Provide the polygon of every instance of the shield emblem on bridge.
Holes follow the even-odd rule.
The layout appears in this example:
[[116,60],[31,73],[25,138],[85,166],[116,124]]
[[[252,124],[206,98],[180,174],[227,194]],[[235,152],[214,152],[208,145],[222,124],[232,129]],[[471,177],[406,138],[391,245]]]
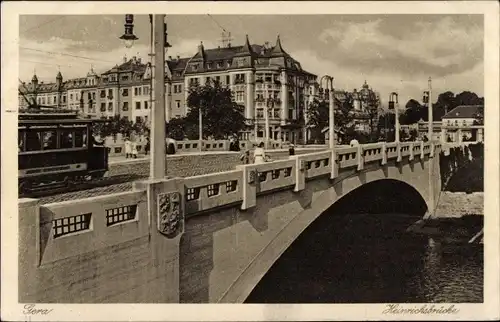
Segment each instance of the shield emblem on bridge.
[[159,232],[169,238],[173,238],[177,236],[182,230],[183,222],[184,218],[183,213],[181,207],[181,197],[179,192],[171,192],[169,193],[158,194],[158,200],[157,198],[158,206],[157,212],[158,216],[158,228]]

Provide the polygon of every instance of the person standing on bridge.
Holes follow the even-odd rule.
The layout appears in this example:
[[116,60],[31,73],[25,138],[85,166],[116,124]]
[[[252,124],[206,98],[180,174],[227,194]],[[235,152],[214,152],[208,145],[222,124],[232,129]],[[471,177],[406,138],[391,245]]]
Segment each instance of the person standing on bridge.
[[267,160],[267,156],[265,155],[264,146],[264,142],[260,142],[258,146],[254,151],[254,164],[258,164],[265,163]]
[[125,141],[124,145],[125,143],[125,150],[126,158],[132,157],[132,148],[131,144],[132,144],[129,138],[127,137],[126,137]]

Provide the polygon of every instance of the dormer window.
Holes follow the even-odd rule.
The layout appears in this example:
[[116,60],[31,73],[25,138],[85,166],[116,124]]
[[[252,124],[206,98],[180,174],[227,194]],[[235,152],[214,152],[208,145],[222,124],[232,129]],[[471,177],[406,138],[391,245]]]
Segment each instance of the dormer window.
[[207,65],[207,69],[212,69],[213,65],[212,63],[208,63]]
[[196,64],[192,66],[192,70],[195,71],[199,70],[198,69],[198,65]]
[[227,67],[231,67],[231,61],[227,61],[226,63]]
[[223,67],[223,63],[222,62],[218,62],[217,64],[217,68],[222,68]]

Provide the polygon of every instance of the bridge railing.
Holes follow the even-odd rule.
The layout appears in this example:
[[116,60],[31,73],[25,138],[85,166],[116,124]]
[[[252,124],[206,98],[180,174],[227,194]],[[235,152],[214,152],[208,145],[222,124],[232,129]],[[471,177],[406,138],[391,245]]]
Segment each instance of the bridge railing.
[[38,243],[38,263],[42,265],[66,258],[120,244],[144,236],[148,234],[148,209],[146,192],[141,190],[136,192],[127,192],[104,196],[43,205],[39,209],[39,230],[37,234]]
[[[434,150],[441,150],[441,143],[419,142],[406,142],[402,143],[377,143],[352,147],[335,148],[334,153],[330,150],[292,156],[287,159],[260,164],[240,165],[235,170],[179,179],[183,197],[182,206],[185,210],[184,214],[188,216],[225,206],[238,204],[244,210],[255,206],[259,195],[282,189],[303,190],[308,180],[329,175],[333,180],[338,174],[339,170],[350,168],[361,171],[367,163],[379,162],[382,166],[390,160],[397,162],[407,158],[422,158],[427,155],[431,156]],[[39,263],[47,263],[121,243],[147,235],[151,229],[151,211],[156,211],[156,206],[148,207],[148,193],[142,188],[138,191],[134,191],[39,206],[34,202],[24,204],[20,201],[20,217],[23,221],[24,231],[37,236],[37,251]]]

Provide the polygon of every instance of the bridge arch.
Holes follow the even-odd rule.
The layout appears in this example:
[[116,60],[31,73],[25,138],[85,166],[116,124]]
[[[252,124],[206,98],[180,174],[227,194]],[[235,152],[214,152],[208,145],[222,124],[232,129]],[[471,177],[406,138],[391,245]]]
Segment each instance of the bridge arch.
[[[363,184],[351,185],[345,182],[347,179],[335,183],[332,187],[325,191],[307,207],[291,220],[276,236],[253,260],[225,294],[221,298],[220,303],[243,303],[267,273],[293,243],[316,221],[323,215],[334,213],[365,213],[369,210],[378,213],[391,212],[395,213],[405,211],[414,215],[413,219],[422,218],[428,209],[425,199],[425,193],[421,193],[419,188],[411,185],[404,181],[393,179],[385,178],[381,179],[368,180]],[[366,195],[372,196],[367,200]]]

